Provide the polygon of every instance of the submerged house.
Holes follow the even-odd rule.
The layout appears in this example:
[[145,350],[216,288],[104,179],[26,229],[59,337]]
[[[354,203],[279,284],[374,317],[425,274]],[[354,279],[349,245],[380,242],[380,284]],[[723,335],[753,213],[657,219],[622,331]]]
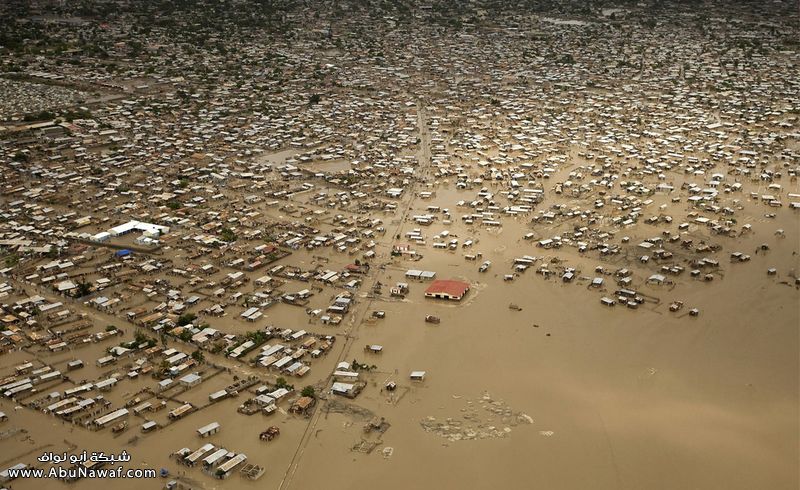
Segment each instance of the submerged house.
[[425,296],[429,298],[443,299],[459,301],[463,298],[470,289],[470,285],[466,282],[455,280],[436,280],[425,290]]

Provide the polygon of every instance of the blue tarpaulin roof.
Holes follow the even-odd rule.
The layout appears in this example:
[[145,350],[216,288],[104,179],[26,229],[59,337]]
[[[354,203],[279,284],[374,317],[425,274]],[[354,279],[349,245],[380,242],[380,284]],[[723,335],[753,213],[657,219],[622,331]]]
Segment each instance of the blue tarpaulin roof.
[[124,257],[132,254],[132,251],[127,249],[123,249],[116,252],[115,255],[117,257]]

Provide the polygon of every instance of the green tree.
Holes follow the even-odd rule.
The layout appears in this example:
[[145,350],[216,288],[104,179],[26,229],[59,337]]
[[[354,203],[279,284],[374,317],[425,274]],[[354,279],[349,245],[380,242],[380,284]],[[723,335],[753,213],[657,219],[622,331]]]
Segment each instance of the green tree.
[[205,361],[204,355],[202,351],[198,349],[193,352],[192,352],[191,356],[196,362],[201,363]]
[[196,315],[193,313],[185,313],[178,318],[177,323],[178,326],[183,326],[187,325],[191,323],[196,319]]
[[245,338],[257,344],[261,344],[267,340],[265,331],[252,331],[245,334]]
[[227,228],[223,228],[220,233],[220,235],[223,241],[228,242],[234,242],[238,239],[236,235],[231,229]]
[[77,290],[75,294],[76,297],[81,297],[85,296],[91,292],[91,285],[85,281],[83,280],[77,284]]
[[301,392],[301,395],[305,397],[315,398],[315,390],[313,386],[305,386]]

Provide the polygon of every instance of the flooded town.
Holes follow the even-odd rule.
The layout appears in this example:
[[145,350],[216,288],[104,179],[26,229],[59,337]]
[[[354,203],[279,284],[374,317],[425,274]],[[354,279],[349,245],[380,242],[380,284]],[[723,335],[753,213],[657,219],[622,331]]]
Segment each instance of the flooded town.
[[0,5],[0,489],[66,488],[271,489],[464,488],[798,490],[800,484],[800,7],[795,0],[594,0],[341,0],[23,0]]

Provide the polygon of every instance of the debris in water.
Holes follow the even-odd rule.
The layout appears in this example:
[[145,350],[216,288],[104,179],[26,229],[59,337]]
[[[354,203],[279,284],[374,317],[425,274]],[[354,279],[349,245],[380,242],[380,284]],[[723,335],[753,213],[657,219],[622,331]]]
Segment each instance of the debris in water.
[[423,430],[437,434],[451,442],[469,440],[507,437],[512,431],[512,427],[521,424],[533,424],[533,419],[528,415],[521,412],[516,412],[503,402],[493,400],[489,393],[484,393],[476,403],[468,399],[465,400],[465,407],[459,409],[460,417],[447,417],[440,422],[434,416],[429,416],[420,422]]

